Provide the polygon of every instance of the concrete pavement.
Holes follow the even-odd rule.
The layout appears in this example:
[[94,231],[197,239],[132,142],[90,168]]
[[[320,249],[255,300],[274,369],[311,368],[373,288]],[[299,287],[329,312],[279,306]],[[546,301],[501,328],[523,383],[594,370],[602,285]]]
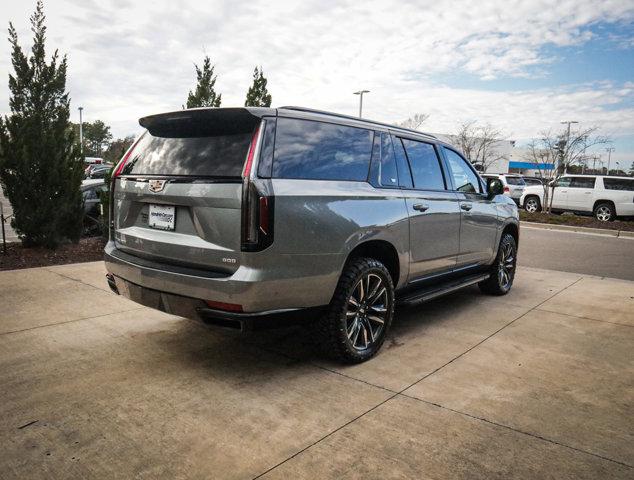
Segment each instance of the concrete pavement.
[[634,237],[617,237],[601,234],[538,228],[531,226],[527,221],[521,224],[520,243],[520,249],[518,259],[520,265],[548,269],[630,280],[634,280]]
[[630,478],[634,477],[633,421],[634,379],[634,282],[520,267],[512,293],[504,297],[488,297],[471,288],[411,310],[400,310],[382,352],[369,363],[345,368],[314,355],[308,335],[298,328],[263,333],[243,338],[224,335],[190,321],[146,309],[108,292],[101,262],[24,270],[0,272],[0,478],[451,478]]

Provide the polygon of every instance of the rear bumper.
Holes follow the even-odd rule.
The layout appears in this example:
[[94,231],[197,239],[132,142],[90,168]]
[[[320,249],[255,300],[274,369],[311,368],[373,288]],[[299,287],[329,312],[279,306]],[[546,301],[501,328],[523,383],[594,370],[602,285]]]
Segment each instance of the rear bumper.
[[[203,300],[232,304],[241,306],[244,318],[250,315],[264,315],[327,305],[330,301],[339,276],[338,258],[322,259],[322,265],[310,258],[293,258],[293,262],[277,256],[275,262],[283,264],[284,268],[253,268],[242,266],[232,274],[221,273],[163,264],[133,256],[116,249],[113,242],[108,242],[104,254],[106,269],[112,275],[114,286],[118,293],[144,305],[188,318],[201,318],[201,309],[205,309],[207,314],[215,314]],[[316,263],[320,268],[316,273]]]

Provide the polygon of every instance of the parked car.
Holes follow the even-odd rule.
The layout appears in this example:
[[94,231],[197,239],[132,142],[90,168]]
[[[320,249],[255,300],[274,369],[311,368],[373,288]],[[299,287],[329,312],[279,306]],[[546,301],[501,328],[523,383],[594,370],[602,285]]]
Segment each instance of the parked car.
[[543,182],[541,178],[535,177],[521,176],[524,181],[526,186],[532,186],[534,185],[543,186]]
[[[577,213],[594,215],[597,220],[604,221],[610,221],[619,216],[634,216],[634,178],[611,176],[585,175],[564,175],[555,181],[552,196],[552,210],[558,212],[569,211]],[[520,204],[528,213],[541,212],[544,200],[544,188],[540,186],[529,186],[525,190],[520,200]]]
[[108,191],[103,179],[92,179],[83,181],[81,187],[82,196],[84,201],[84,214],[96,218],[100,216],[100,192]]
[[86,175],[85,178],[90,179],[103,179],[113,167],[111,164],[101,164],[103,165],[98,165],[91,168]]
[[498,179],[502,182],[504,194],[508,196],[517,204],[519,204],[519,200],[523,192],[526,185],[522,176],[515,174],[493,174],[485,173],[481,175],[485,180]]
[[501,181],[492,180],[489,190],[467,160],[452,147],[431,135],[363,119],[294,107],[278,108],[222,108],[186,110],[141,118],[139,123],[147,130],[124,156],[113,173],[110,238],[104,251],[108,282],[112,290],[146,306],[217,325],[244,330],[266,324],[267,319],[302,317],[331,356],[347,362],[363,362],[378,352],[392,323],[396,303],[416,304],[476,283],[486,294],[505,295],[513,285],[519,237],[518,209],[504,194]]

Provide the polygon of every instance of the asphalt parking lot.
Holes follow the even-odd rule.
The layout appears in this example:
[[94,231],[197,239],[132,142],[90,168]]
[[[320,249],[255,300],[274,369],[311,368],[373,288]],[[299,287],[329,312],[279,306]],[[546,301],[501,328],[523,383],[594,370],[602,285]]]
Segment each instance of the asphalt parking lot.
[[634,282],[520,267],[513,290],[507,297],[486,297],[475,287],[412,310],[400,311],[382,352],[373,361],[348,368],[330,363],[312,353],[309,336],[301,328],[262,333],[249,337],[226,336],[193,322],[141,307],[109,292],[103,278],[103,264],[93,263],[0,272],[0,478],[341,478],[634,478]]

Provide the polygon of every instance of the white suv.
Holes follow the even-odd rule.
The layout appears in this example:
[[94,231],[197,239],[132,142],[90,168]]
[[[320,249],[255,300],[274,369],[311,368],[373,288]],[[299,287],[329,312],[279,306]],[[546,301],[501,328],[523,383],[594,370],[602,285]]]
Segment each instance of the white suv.
[[520,198],[522,195],[526,184],[522,176],[517,174],[491,174],[485,173],[480,175],[488,184],[491,179],[499,179],[502,183],[505,195],[513,199],[515,203],[519,205]]
[[[557,180],[553,190],[552,209],[556,211],[571,211],[581,213],[592,213],[599,221],[609,221],[619,216],[634,216],[634,178],[613,176],[583,175],[564,175]],[[520,199],[520,206],[530,213],[541,211],[543,203],[544,187],[536,185],[526,187]]]

